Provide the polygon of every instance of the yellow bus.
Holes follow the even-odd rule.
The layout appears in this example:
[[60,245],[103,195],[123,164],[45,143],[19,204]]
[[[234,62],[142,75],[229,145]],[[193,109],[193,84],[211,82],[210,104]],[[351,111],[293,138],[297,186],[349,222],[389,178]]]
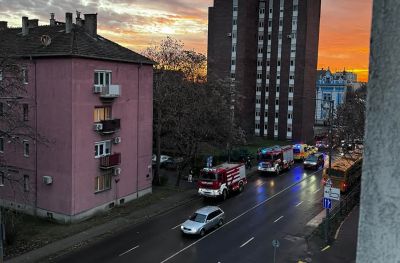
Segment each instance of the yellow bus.
[[332,164],[330,171],[328,167],[323,169],[323,180],[322,182],[325,187],[326,182],[328,179],[328,171],[332,183],[332,187],[336,188],[340,188],[340,192],[345,192],[358,180],[361,175],[362,167],[362,154],[358,153],[354,153],[350,155],[343,156],[335,160]]

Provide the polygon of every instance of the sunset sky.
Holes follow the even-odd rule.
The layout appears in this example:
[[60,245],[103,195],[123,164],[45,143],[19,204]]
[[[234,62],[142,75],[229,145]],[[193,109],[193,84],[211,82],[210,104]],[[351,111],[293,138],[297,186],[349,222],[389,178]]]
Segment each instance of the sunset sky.
[[[31,19],[38,18],[42,25],[49,23],[49,13],[54,12],[57,21],[65,21],[65,12],[73,12],[77,10],[83,13],[98,13],[98,33],[122,45],[139,52],[149,45],[154,45],[167,36],[182,40],[186,49],[193,49],[206,55],[207,45],[207,29],[208,7],[213,4],[213,0],[73,0],[0,0],[0,21],[8,21],[10,26],[21,27],[21,16],[27,16]],[[343,69],[356,71],[360,81],[367,81],[368,75],[369,45],[372,5],[372,0],[322,0],[320,34],[318,67],[330,68],[334,71]]]

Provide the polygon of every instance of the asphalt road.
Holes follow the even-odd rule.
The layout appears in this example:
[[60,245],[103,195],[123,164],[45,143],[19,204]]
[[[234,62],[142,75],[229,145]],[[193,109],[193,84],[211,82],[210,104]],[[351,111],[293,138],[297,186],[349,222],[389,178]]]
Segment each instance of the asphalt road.
[[[138,262],[143,263],[186,262],[272,262],[274,253],[271,243],[275,238],[281,243],[276,252],[276,262],[289,262],[296,253],[301,253],[301,249],[296,242],[304,232],[306,223],[322,210],[321,197],[323,192],[320,185],[321,171],[304,171],[301,165],[297,165],[289,171],[279,176],[264,176],[255,175],[241,194],[235,195],[223,202],[219,201],[205,201],[200,199],[188,205],[177,208],[143,223],[79,250],[60,258],[56,262]],[[224,226],[210,232],[202,238],[182,235],[179,226],[193,212],[200,207],[208,205],[218,205],[225,211],[226,219]]]

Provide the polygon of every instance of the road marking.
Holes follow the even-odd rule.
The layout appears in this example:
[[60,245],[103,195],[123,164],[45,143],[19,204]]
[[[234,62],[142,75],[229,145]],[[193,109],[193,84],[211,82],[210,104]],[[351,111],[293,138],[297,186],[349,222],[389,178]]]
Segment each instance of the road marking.
[[295,206],[297,207],[303,203],[305,201],[302,201],[300,202]]
[[329,245],[325,247],[320,251],[322,252],[330,248],[330,245]]
[[246,245],[254,239],[254,237],[251,238],[240,246],[240,248],[241,248]]
[[311,194],[314,194],[320,191],[322,189],[320,188],[316,190]]
[[126,254],[139,247],[139,245],[136,246],[120,254],[119,256],[124,256],[122,255]]
[[319,171],[315,171],[298,181],[283,189],[277,193],[271,196],[265,200],[259,203],[248,209],[234,218],[224,224],[220,227],[206,235],[194,242],[183,248],[170,256],[159,263],[163,263],[168,261],[184,251],[188,249],[201,241],[205,238],[210,236],[214,234],[231,223],[235,221],[246,214],[255,209],[274,198],[293,187],[308,179],[313,175]]
[[279,218],[274,221],[274,223],[275,223],[282,219],[284,216],[280,216]]
[[170,229],[173,230],[179,227],[180,226],[182,225],[180,224],[179,224],[174,227]]

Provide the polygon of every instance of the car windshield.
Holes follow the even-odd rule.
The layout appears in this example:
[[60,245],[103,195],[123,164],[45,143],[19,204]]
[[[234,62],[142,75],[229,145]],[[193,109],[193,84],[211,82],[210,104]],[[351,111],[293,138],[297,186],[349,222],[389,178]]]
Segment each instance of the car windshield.
[[317,161],[317,157],[313,155],[310,156],[305,160],[311,162],[316,162]]
[[265,154],[260,154],[260,160],[263,161],[270,161],[274,159],[272,154],[267,153]]
[[300,149],[296,148],[294,148],[293,151],[294,154],[296,154],[300,153]]
[[216,175],[215,173],[207,172],[202,172],[200,178],[201,180],[212,181],[216,180],[217,178],[216,179]]
[[197,213],[194,213],[190,218],[191,221],[199,222],[200,223],[204,223],[206,218],[206,215]]

